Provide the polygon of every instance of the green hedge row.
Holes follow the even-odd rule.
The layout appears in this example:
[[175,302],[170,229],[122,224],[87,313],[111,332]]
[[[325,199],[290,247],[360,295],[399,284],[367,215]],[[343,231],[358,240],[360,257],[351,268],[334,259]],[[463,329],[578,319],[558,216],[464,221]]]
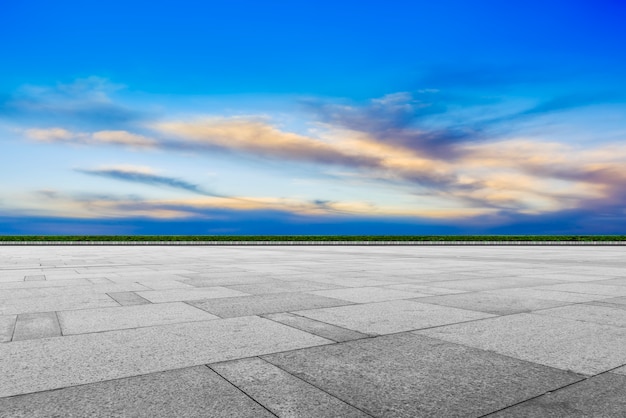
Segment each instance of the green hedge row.
[[237,236],[161,236],[154,235],[144,236],[133,235],[125,236],[100,236],[90,235],[88,236],[0,236],[0,241],[626,241],[626,235],[489,235],[471,235],[443,236],[427,235],[413,236],[349,235],[331,235],[317,236],[311,235],[301,236],[293,235]]

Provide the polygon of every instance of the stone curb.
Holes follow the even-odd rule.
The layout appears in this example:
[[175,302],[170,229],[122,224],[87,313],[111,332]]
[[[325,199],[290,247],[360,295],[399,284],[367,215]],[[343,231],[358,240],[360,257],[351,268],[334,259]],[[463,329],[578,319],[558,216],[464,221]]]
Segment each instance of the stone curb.
[[0,241],[0,246],[90,246],[209,246],[626,246],[626,241],[4,241]]

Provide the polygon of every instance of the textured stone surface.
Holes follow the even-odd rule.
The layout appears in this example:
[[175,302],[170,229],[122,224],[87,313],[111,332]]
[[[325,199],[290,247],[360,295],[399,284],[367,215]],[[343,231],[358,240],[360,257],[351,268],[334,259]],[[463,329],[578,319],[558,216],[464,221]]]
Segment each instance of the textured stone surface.
[[172,302],[177,301],[198,300],[216,298],[221,298],[241,296],[246,295],[244,293],[223,287],[217,287],[186,289],[174,289],[137,292],[138,295],[154,303]]
[[281,293],[277,294],[271,294],[232,298],[217,299],[188,302],[192,305],[224,318],[292,311],[303,309],[346,305],[351,303],[344,301],[319,296],[297,293]]
[[330,290],[317,291],[309,293],[321,296],[340,299],[357,303],[364,303],[385,301],[390,300],[407,299],[417,297],[414,293],[405,291],[375,287],[364,287],[360,288],[354,288]]
[[128,306],[149,304],[152,303],[138,295],[134,292],[109,292],[108,295],[122,306]]
[[24,277],[24,281],[41,281],[46,280],[46,276],[44,275],[28,275]]
[[17,316],[18,315],[2,315],[0,318],[0,342],[6,342],[11,341]]
[[0,393],[0,397],[52,389],[185,367],[325,344],[331,341],[268,320],[256,317],[245,317],[225,320],[215,320],[68,336],[0,344]]
[[553,316],[557,317],[595,323],[622,327],[626,327],[626,310],[607,306],[602,306],[586,304],[577,304],[563,307],[542,310],[535,312],[536,314]]
[[316,348],[264,356],[262,358],[340,399],[376,417],[477,417],[581,379],[577,375],[471,348],[410,334],[399,334]]
[[365,418],[369,416],[363,412],[269,363],[259,358],[252,358],[214,364],[210,367],[247,394],[279,417],[321,418],[328,417]]
[[414,300],[423,303],[430,303],[439,305],[484,312],[499,315],[526,312],[538,309],[548,308],[566,304],[568,302],[562,302],[536,299],[523,297],[507,296],[484,292],[471,292],[451,295],[428,297],[422,297]]
[[263,315],[263,317],[313,334],[333,341],[340,342],[348,341],[368,337],[369,335],[336,326],[297,315],[289,313],[275,313]]
[[57,316],[55,312],[46,312],[44,313],[30,313],[17,315],[17,319],[13,336],[13,341],[27,340],[60,336],[61,332]]
[[294,313],[313,319],[368,334],[387,334],[436,326],[491,317],[491,314],[419,303],[414,301],[402,300],[330,308],[298,311]]
[[522,403],[493,414],[487,416],[490,418],[601,418],[622,417],[626,416],[626,376],[621,376],[610,373],[606,373],[576,383],[572,385],[556,391]]
[[565,370],[569,370],[589,375],[603,372],[626,363],[626,329],[611,326],[534,314],[518,314],[464,324],[457,324],[428,330],[416,331],[416,333],[492,351],[513,357]]
[[341,288],[338,286],[326,283],[320,283],[304,280],[299,280],[297,281],[276,281],[268,283],[233,285],[227,286],[228,288],[240,291],[245,293],[252,294],[285,293],[283,292],[300,292],[313,291],[323,289],[332,289]]
[[253,418],[273,417],[273,415],[205,366],[194,367],[96,383],[57,390],[0,399],[0,415],[9,418],[90,417],[167,417],[246,417]]
[[58,315],[62,330],[64,335],[68,335],[152,326],[219,319],[216,316],[182,302],[172,302],[170,303],[130,306],[59,312]]
[[82,294],[74,294],[51,297],[26,298],[3,300],[0,304],[0,315],[28,313],[43,312],[92,308],[112,306],[118,306],[120,305],[104,293],[86,293]]

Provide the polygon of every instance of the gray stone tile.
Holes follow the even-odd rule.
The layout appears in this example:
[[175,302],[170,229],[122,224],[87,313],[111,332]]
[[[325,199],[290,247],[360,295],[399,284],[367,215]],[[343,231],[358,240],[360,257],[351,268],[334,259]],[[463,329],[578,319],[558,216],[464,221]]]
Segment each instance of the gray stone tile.
[[467,290],[449,289],[436,287],[424,285],[412,284],[398,284],[394,285],[381,286],[384,288],[412,292],[417,293],[416,297],[439,295],[457,294],[462,293],[467,293]]
[[7,342],[11,341],[13,334],[17,315],[2,315],[0,318],[0,342]]
[[358,332],[297,315],[289,313],[276,313],[263,315],[262,317],[293,327],[336,342],[342,342],[369,337],[369,335]]
[[309,292],[311,294],[344,300],[357,303],[379,302],[384,301],[402,299],[407,299],[417,297],[414,293],[410,292],[378,287],[362,287],[360,288],[353,288],[328,290]]
[[245,293],[222,287],[216,287],[207,288],[179,289],[144,291],[137,292],[138,295],[154,303],[158,303],[179,301],[198,300],[217,298],[225,298],[241,296],[245,296]]
[[218,319],[218,317],[202,310],[181,302],[130,306],[58,312],[58,315],[63,335],[79,334],[142,327]]
[[93,284],[86,279],[79,279],[74,279],[51,281],[32,281],[28,282],[22,281],[0,282],[0,288],[2,291],[0,294],[0,299],[3,299],[2,295],[6,289],[24,289],[57,287],[76,286],[89,286]]
[[589,295],[571,292],[542,289],[532,288],[517,288],[515,289],[506,289],[488,290],[487,292],[500,295],[516,297],[531,298],[545,300],[550,300],[575,303],[580,302],[587,302],[604,299],[607,296],[597,295]]
[[149,289],[156,290],[176,289],[193,288],[194,286],[186,284],[181,281],[168,279],[170,280],[141,280],[136,282]]
[[17,319],[13,336],[13,341],[27,340],[60,336],[61,332],[57,316],[55,312],[46,312],[44,313],[30,313],[17,315]]
[[580,380],[580,376],[472,348],[410,334],[395,335],[354,341],[322,347],[268,355],[262,358],[340,399],[376,417],[477,417]]
[[496,289],[529,287],[554,283],[552,280],[540,278],[500,277],[502,278],[485,278],[473,279],[455,280],[437,281],[437,287],[449,288],[451,289],[471,291],[479,291]]
[[252,358],[214,364],[210,367],[273,413],[280,417],[317,418],[332,417],[369,417],[369,415],[355,408],[302,380],[259,358]]
[[567,304],[567,302],[562,302],[536,299],[523,297],[507,296],[484,292],[473,292],[458,294],[441,296],[421,297],[415,300],[424,303],[428,303],[490,313],[500,315],[524,312],[528,312],[534,310],[559,306]]
[[612,369],[610,373],[620,374],[621,375],[625,375],[626,377],[626,365],[621,367],[620,367],[613,370]]
[[569,319],[622,327],[626,327],[626,310],[613,308],[608,306],[602,306],[583,304],[577,304],[563,307],[542,310],[534,312],[535,314],[546,315]]
[[0,399],[0,409],[3,417],[20,418],[83,417],[105,418],[116,417],[221,417],[225,418],[236,417],[274,417],[270,413],[204,365],[188,368],[102,382],[50,391]]
[[44,281],[46,280],[46,276],[44,275],[28,275],[24,277],[24,281]]
[[119,304],[105,294],[95,293],[87,293],[83,294],[74,294],[50,297],[25,298],[4,300],[0,303],[0,315],[55,311],[92,308],[112,306],[119,306]]
[[568,283],[566,284],[562,284],[540,287],[537,289],[542,289],[566,292],[578,293],[588,295],[602,295],[610,297],[622,296],[626,296],[626,286],[616,286],[593,283]]
[[189,304],[224,318],[292,311],[306,309],[347,305],[349,302],[318,296],[300,293],[280,293],[276,294],[270,294],[216,299],[212,299],[197,301],[190,301]]
[[110,297],[123,306],[130,306],[137,305],[150,304],[151,302],[133,292],[111,292],[107,293]]
[[225,287],[246,293],[251,294],[285,293],[286,292],[302,292],[329,289],[337,289],[342,287],[326,283],[319,283],[311,281],[301,280],[303,281],[276,281],[268,283],[237,285],[229,285]]
[[441,325],[492,317],[493,315],[484,313],[415,302],[407,300],[399,300],[339,307],[299,311],[295,312],[299,315],[364,333],[379,335],[413,330]]
[[622,417],[626,415],[626,376],[620,376],[610,373],[605,373],[576,383],[572,385],[527,401],[487,416],[491,418],[598,418]]
[[569,370],[588,375],[598,374],[626,363],[626,352],[623,348],[626,344],[626,329],[617,327],[548,316],[525,313],[492,318],[465,324],[459,324],[419,331],[417,333],[444,340],[492,351],[513,357],[565,370]]
[[244,276],[238,273],[238,275],[223,277],[213,277],[209,278],[203,277],[183,279],[180,282],[197,287],[203,287],[226,286],[248,284],[269,283],[277,281],[269,276]]
[[0,397],[10,396],[144,374],[301,348],[331,343],[330,341],[259,317],[243,317],[224,320],[214,320],[67,336],[0,344]]
[[608,285],[621,286],[626,286],[626,277],[617,277],[613,278],[594,282],[596,284]]

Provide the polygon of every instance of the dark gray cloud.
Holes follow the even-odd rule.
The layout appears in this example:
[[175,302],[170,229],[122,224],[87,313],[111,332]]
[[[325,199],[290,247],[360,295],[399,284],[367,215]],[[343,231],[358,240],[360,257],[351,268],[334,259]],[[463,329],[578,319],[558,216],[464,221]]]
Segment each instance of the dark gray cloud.
[[75,171],[85,174],[103,177],[128,182],[145,184],[160,187],[167,187],[186,191],[205,196],[226,197],[209,191],[208,191],[197,185],[177,178],[163,176],[135,171],[116,169],[78,169]]

